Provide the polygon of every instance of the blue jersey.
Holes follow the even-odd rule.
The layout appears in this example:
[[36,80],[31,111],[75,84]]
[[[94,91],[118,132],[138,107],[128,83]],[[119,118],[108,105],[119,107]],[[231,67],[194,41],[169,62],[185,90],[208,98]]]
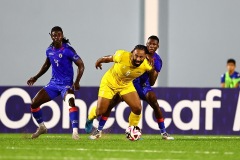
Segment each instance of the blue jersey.
[[72,47],[65,43],[63,43],[62,47],[59,49],[57,49],[52,46],[48,47],[46,51],[46,55],[49,60],[50,60],[52,67],[52,77],[50,81],[50,83],[61,84],[72,85],[73,83],[74,72],[73,69],[72,62],[76,62],[80,58]]
[[[160,57],[157,53],[154,53],[153,57],[154,63],[154,67],[157,72],[160,72],[162,67],[162,61]],[[139,83],[143,85],[143,84],[148,83],[149,85],[149,74],[150,73],[146,72],[145,73],[140,76],[141,77],[136,78],[133,82],[135,85],[135,83]]]
[[[235,79],[240,78],[240,74],[238,72],[234,71],[235,72],[231,75],[229,75],[231,79]],[[226,73],[224,73],[221,77],[221,83],[225,83],[225,79]]]
[[240,83],[240,74],[238,72],[234,71],[234,73],[230,75],[229,74],[228,72],[227,72],[221,76],[221,83],[224,83],[225,84],[225,88],[235,88],[235,87],[238,83],[238,87],[240,87],[239,85]]

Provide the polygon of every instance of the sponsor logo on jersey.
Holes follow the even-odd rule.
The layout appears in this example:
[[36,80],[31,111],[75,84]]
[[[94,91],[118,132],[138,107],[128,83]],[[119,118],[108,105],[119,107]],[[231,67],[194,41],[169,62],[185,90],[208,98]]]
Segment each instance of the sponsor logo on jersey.
[[79,57],[76,53],[76,55],[74,55],[73,59],[75,60],[79,59]]

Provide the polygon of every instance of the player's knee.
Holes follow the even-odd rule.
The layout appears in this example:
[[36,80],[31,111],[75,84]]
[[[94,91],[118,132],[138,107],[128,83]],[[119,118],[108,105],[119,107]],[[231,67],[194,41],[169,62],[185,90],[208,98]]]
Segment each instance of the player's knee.
[[74,103],[75,99],[74,98],[70,98],[68,102],[70,107],[75,107],[75,101]]
[[136,109],[138,110],[132,110],[133,113],[137,115],[140,115],[141,113],[141,109]]
[[149,94],[147,96],[147,101],[149,105],[150,103],[150,106],[154,109],[160,108],[159,107],[159,105],[158,104],[156,95],[153,93],[149,92]]
[[105,113],[106,110],[100,107],[97,107],[96,111],[96,115],[97,117]]
[[149,92],[147,95],[147,99],[152,102],[157,102],[157,98],[155,94],[153,92]]
[[141,105],[137,105],[133,107],[132,108],[132,112],[137,115],[140,115],[142,110],[142,109]]
[[65,97],[65,101],[64,99],[65,103],[67,103],[69,107],[75,107],[75,95],[73,94],[67,94]]
[[96,111],[96,116],[100,116],[101,114],[101,112],[98,108]]

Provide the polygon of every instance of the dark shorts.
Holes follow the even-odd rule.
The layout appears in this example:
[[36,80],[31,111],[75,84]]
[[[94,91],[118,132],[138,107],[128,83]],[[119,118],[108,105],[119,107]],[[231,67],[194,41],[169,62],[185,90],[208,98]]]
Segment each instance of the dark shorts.
[[48,94],[51,99],[53,99],[60,95],[60,93],[63,99],[65,95],[68,90],[72,89],[72,85],[62,84],[56,84],[53,82],[51,82],[47,84],[44,88],[45,90]]
[[140,99],[145,100],[146,100],[146,94],[151,91],[153,91],[151,85],[148,83],[140,84],[142,83],[134,83],[134,86],[140,98]]

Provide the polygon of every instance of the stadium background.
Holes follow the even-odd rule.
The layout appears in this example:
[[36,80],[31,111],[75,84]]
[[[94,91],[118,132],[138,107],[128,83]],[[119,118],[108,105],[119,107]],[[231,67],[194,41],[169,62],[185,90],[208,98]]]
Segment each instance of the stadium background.
[[[101,1],[93,0],[73,0],[69,1],[55,0],[48,1],[26,0],[17,1],[13,0],[0,0],[0,16],[1,22],[0,37],[0,51],[1,55],[0,62],[0,84],[1,88],[0,97],[1,108],[5,107],[10,110],[5,111],[8,117],[12,110],[28,106],[29,102],[25,104],[20,96],[13,96],[8,102],[4,103],[3,96],[9,89],[17,87],[25,87],[28,78],[37,73],[45,59],[45,50],[51,42],[49,35],[50,30],[53,26],[58,25],[62,27],[65,35],[82,58],[85,63],[86,69],[80,84],[85,88],[77,98],[81,99],[83,94],[92,94],[92,99],[97,94],[90,91],[96,90],[102,75],[109,68],[111,64],[104,65],[103,71],[95,70],[94,65],[96,59],[104,55],[112,54],[118,49],[122,49],[131,50],[135,45],[140,43],[144,44],[147,37],[153,34],[159,35],[160,41],[160,47],[158,51],[163,60],[163,67],[158,80],[158,87],[177,87],[174,93],[178,96],[188,97],[190,101],[200,101],[204,100],[208,92],[201,92],[201,88],[210,87],[209,90],[220,87],[220,75],[225,72],[226,60],[229,58],[235,58],[239,64],[239,53],[240,21],[237,19],[240,14],[240,1],[236,0],[226,1],[228,0],[168,0],[151,0],[149,5],[149,0],[105,0]],[[232,107],[231,117],[237,116],[238,96],[238,90],[228,91],[222,90],[228,93],[234,98],[230,101],[221,95],[215,100],[220,102],[221,108],[228,107]],[[50,80],[51,73],[49,70],[36,84],[38,87],[46,84]],[[2,132],[14,132],[3,124],[3,119],[5,112],[0,112],[0,121]],[[39,88],[35,87],[28,89],[24,88],[32,98]],[[22,115],[30,112],[21,110],[23,114],[18,117],[9,117],[13,120],[21,119]],[[171,88],[164,90],[166,92],[160,93],[162,88],[157,88],[160,94],[171,92]],[[222,134],[239,134],[239,132],[234,132],[232,127],[230,131]],[[167,101],[171,104],[177,104],[170,97]],[[185,91],[189,89],[195,90],[191,94]],[[188,110],[187,115],[191,116],[193,114]],[[152,6],[154,10],[148,8],[148,5]],[[196,94],[195,99],[190,96]],[[228,123],[232,126],[233,120]],[[61,101],[57,100],[60,107]],[[205,119],[204,115],[200,117]],[[230,104],[225,106],[222,104]],[[176,133],[184,133],[180,131]]]
[[[85,62],[86,68],[81,84],[83,86],[98,86],[101,77],[106,69],[108,69],[108,65],[105,65],[103,71],[99,71],[94,68],[94,62],[100,56],[112,54],[118,49],[122,49],[131,50],[137,43],[144,43],[145,31],[145,27],[144,22],[149,22],[150,28],[153,32],[158,32],[161,47],[158,51],[163,60],[164,64],[159,81],[159,86],[170,87],[219,87],[220,79],[221,74],[225,72],[226,60],[229,58],[236,58],[238,65],[239,61],[240,22],[238,18],[239,13],[240,1],[236,0],[169,0],[144,0],[104,0],[100,1],[94,0],[72,0],[67,2],[62,0],[41,1],[35,0],[0,0],[0,16],[1,22],[0,37],[0,52],[2,57],[0,59],[0,85],[17,85],[24,86],[28,78],[36,73],[43,63],[45,59],[45,50],[51,42],[49,35],[50,30],[53,26],[58,25],[62,27],[66,37],[69,38],[72,45],[77,51]],[[144,17],[154,11],[145,8],[145,3],[150,3],[157,8],[157,17],[151,16],[152,20]],[[50,71],[35,84],[41,86],[46,84],[49,80],[51,73]],[[148,33],[146,37],[156,33]]]

